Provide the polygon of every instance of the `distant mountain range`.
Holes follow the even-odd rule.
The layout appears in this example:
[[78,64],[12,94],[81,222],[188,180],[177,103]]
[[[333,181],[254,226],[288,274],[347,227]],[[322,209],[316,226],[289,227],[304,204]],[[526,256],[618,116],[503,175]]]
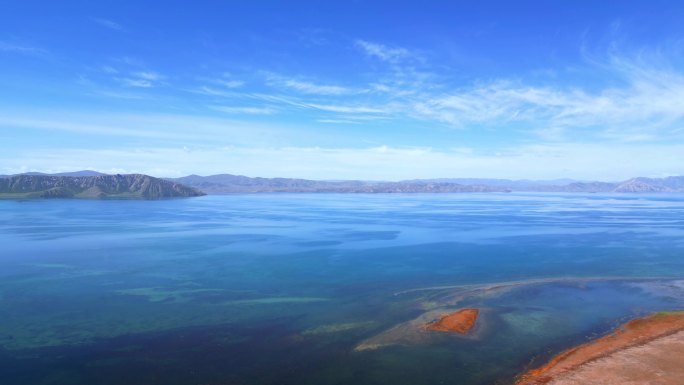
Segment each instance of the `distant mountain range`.
[[[140,174],[114,175],[106,175],[98,173],[93,175],[88,172],[58,174],[58,176],[32,173],[0,178],[0,198],[10,199],[33,198],[79,198],[102,199],[153,199],[200,196],[205,194],[194,188],[170,181]],[[76,176],[62,176],[64,175],[78,175]]]
[[227,174],[204,176],[192,175],[179,178],[169,178],[168,180],[194,187],[211,194],[230,193],[291,192],[328,192],[351,193],[442,193],[465,192],[582,192],[587,193],[610,192],[654,193],[659,192],[684,192],[684,176],[676,176],[664,178],[635,178],[620,182],[602,182],[594,181],[586,182],[564,179],[546,181],[466,178],[456,179],[422,179],[393,182],[348,180],[350,181],[327,181],[285,178],[256,178]]
[[70,172],[47,174],[49,173],[33,172],[29,172],[20,174],[6,175],[0,175],[0,178],[5,178],[13,176],[21,175],[44,176],[68,176],[72,177],[95,176],[102,176],[107,174],[95,171],[89,170],[83,170],[81,171]]
[[620,182],[580,181],[569,179],[543,180],[520,180],[465,178],[419,179],[394,182],[349,180],[316,180],[289,178],[264,178],[225,174],[206,176],[191,175],[183,177],[161,179],[139,174],[121,175],[108,175],[89,170],[55,174],[30,173],[0,177],[0,197],[9,194],[28,194],[32,196],[52,196],[102,198],[126,197],[148,199],[182,196],[195,196],[204,194],[289,192],[294,193],[453,193],[472,192],[566,192],[589,193],[653,193],[684,192],[684,176],[674,176],[663,178],[651,178],[639,177]]
[[179,178],[167,179],[172,181],[194,187],[211,194],[222,193],[252,193],[275,192],[322,192],[345,193],[442,193],[465,192],[505,192],[510,190],[504,187],[488,185],[474,184],[469,185],[446,182],[386,182],[364,181],[322,181],[302,179],[280,178],[255,178],[226,174],[206,176],[193,175]]

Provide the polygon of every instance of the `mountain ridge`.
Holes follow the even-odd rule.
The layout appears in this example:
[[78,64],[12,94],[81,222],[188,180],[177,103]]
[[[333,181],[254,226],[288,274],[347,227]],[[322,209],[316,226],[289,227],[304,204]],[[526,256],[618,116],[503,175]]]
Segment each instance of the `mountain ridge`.
[[[157,178],[149,176],[145,177],[189,187],[194,189],[196,193],[222,194],[227,193],[271,193],[280,192],[303,193],[430,193],[487,192],[565,192],[588,193],[669,193],[684,192],[684,176],[670,176],[662,178],[637,177],[618,182],[582,181],[570,179],[536,180],[523,179],[517,180],[489,178],[441,178],[394,181],[336,180],[316,180],[297,178],[274,178],[252,177],[230,174],[219,174],[204,176],[192,174],[178,178]],[[69,178],[101,178],[114,176],[90,170],[52,174],[33,172],[21,174],[0,176],[0,186],[3,180],[20,177]],[[43,190],[43,195],[71,196],[78,197],[92,195],[107,197],[112,194],[94,189],[89,192],[78,188],[71,192],[55,190],[51,191]],[[162,191],[175,196],[170,190],[157,187],[159,197],[168,197]],[[158,199],[146,197],[140,190],[126,192],[133,195],[141,195],[140,199]],[[194,196],[189,190],[179,191],[174,194]],[[29,191],[34,195],[40,191]],[[0,188],[0,194],[7,193]],[[129,175],[144,175],[142,174],[125,174]]]
[[110,174],[102,173],[97,171],[91,170],[81,170],[72,172],[53,173],[31,172],[22,173],[18,174],[4,175],[0,175],[0,178],[6,178],[14,176],[22,175],[43,176],[70,176],[74,177],[91,176],[99,176],[108,175]]
[[177,178],[166,178],[169,180],[195,187],[211,194],[230,193],[297,192],[381,193],[422,192],[428,193],[463,192],[534,192],[639,193],[684,192],[684,176],[672,176],[664,178],[654,178],[638,177],[619,182],[577,181],[571,179],[541,180],[521,180],[465,178],[416,179],[393,182],[385,181],[342,180],[314,180],[294,178],[273,178],[251,177],[229,174],[220,174],[201,176],[195,174]]
[[178,183],[142,174],[129,174],[78,176],[59,176],[26,174],[0,178],[0,198],[10,199],[33,198],[70,198],[93,199],[154,199],[188,197],[206,195],[195,188]]

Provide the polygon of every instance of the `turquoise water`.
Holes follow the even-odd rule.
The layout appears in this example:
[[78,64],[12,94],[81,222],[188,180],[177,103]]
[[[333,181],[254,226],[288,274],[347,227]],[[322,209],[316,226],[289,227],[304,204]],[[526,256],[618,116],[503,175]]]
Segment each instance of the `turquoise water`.
[[[169,201],[87,201],[65,200],[0,201],[0,375],[3,384],[482,384],[507,384],[521,371],[574,344],[602,334],[625,320],[656,311],[684,309],[684,197],[675,195],[529,194],[348,194],[265,194],[212,196]],[[388,329],[407,324],[429,311],[446,311],[465,306],[477,306],[483,310],[473,335],[467,338],[445,334],[390,335],[388,344],[376,349],[355,351],[360,344],[386,337]],[[486,295],[471,290],[479,285],[522,280],[520,284]]]

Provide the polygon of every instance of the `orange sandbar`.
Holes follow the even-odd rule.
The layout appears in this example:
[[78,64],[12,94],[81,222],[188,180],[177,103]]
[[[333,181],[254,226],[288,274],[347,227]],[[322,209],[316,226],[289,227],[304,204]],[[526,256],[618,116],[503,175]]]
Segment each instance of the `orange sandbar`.
[[565,351],[559,354],[542,367],[528,371],[517,380],[516,385],[525,385],[546,384],[550,383],[560,376],[576,370],[582,365],[608,356],[631,347],[642,345],[659,338],[674,334],[684,329],[684,312],[674,312],[672,313],[660,313],[644,318],[630,321],[611,334],[590,342]]
[[450,332],[464,334],[471,330],[474,326],[479,314],[479,309],[464,309],[448,314],[444,315],[436,321],[430,323],[426,325],[426,329],[431,331]]

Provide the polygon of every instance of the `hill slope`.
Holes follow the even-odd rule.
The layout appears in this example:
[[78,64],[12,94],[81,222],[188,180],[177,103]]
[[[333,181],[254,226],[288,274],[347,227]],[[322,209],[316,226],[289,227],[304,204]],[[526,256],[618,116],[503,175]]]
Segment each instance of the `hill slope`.
[[79,198],[102,199],[153,199],[200,196],[205,194],[194,188],[177,183],[141,174],[129,174],[125,175],[73,176],[19,175],[0,179],[0,198]]

